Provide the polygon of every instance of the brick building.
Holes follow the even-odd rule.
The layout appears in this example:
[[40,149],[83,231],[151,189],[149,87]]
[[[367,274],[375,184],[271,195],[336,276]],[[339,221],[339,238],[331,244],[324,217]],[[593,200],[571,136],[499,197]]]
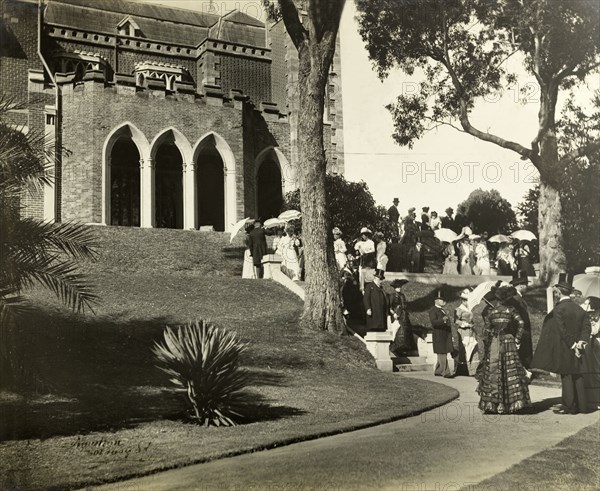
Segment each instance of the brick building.
[[[297,55],[282,23],[266,24],[240,11],[217,15],[122,0],[48,0],[41,6],[34,0],[1,0],[0,5],[0,92],[27,104],[27,109],[10,112],[11,123],[25,127],[25,131],[44,132],[55,147],[54,184],[45,188],[43,196],[26,200],[26,212],[31,216],[62,221],[73,220],[96,224],[190,229],[210,225],[216,230],[226,230],[244,216],[258,216],[265,219],[278,213],[284,193],[296,188],[297,148]],[[339,48],[331,70],[327,92],[324,136],[329,172],[344,173],[343,136]]]

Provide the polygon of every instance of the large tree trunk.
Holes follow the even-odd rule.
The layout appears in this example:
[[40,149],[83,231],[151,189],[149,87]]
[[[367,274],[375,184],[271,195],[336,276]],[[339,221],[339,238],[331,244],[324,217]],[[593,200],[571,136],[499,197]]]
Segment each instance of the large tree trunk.
[[563,239],[561,223],[562,208],[559,191],[553,185],[546,182],[542,179],[540,183],[539,214],[540,278],[544,284],[553,284],[556,280],[559,273],[566,271],[566,259],[563,247]]
[[332,240],[329,240],[330,218],[327,212],[325,187],[326,163],[323,139],[323,121],[325,86],[327,82],[329,64],[321,62],[325,56],[326,46],[316,46],[299,51],[299,97],[298,134],[300,170],[299,175],[301,209],[303,214],[303,235],[305,247],[305,258],[306,278],[303,323],[313,329],[339,331],[343,329],[340,294],[339,275],[335,261]]
[[565,171],[560,169],[556,136],[554,123],[542,139],[540,147],[540,156],[544,164],[540,169],[540,195],[538,204],[540,265],[540,278],[544,284],[554,284],[560,272],[566,272],[567,267],[563,244],[563,236],[561,223],[562,217],[562,207],[560,197],[560,179]]

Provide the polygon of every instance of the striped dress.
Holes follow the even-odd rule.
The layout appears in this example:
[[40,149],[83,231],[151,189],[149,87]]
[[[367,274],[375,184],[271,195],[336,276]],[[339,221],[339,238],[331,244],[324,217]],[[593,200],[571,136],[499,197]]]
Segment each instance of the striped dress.
[[[491,309],[485,323],[484,332],[485,352],[481,376],[477,390],[480,396],[479,408],[485,412],[502,414],[515,412],[531,405],[528,388],[528,382],[525,370],[521,364],[516,344],[524,334],[524,321],[513,307],[500,304]],[[512,332],[516,332],[516,336],[513,336]]]

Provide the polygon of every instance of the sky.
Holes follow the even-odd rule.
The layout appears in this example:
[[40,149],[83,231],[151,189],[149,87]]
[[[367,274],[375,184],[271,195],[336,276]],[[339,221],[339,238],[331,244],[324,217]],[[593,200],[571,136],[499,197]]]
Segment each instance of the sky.
[[[384,81],[378,79],[358,31],[354,2],[348,0],[342,16],[340,30],[344,123],[345,177],[353,181],[365,181],[378,204],[390,206],[394,197],[399,198],[401,211],[413,206],[419,209],[425,205],[441,213],[449,206],[456,210],[456,205],[467,198],[474,189],[495,189],[515,207],[535,184],[538,174],[531,162],[521,160],[517,154],[480,140],[449,127],[443,127],[427,134],[410,149],[396,144],[392,138],[393,126],[391,116],[385,106],[395,100],[398,95],[414,91],[419,80],[415,77],[408,77],[399,70],[392,70]],[[539,96],[533,78],[521,73],[517,88],[505,91],[498,100],[481,101],[471,115],[471,122],[475,127],[528,146],[536,133]],[[266,20],[260,0],[143,0],[149,2],[207,12],[211,8],[221,14],[236,8],[262,20]],[[589,80],[590,89],[600,88],[600,75]],[[513,57],[509,70],[519,71],[520,61]],[[526,95],[520,94],[518,88],[529,89]]]

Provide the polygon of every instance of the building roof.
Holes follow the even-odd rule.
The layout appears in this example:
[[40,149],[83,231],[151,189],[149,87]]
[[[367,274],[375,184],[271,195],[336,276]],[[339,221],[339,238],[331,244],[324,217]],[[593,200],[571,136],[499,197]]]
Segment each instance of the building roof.
[[128,17],[138,25],[143,37],[157,41],[196,46],[209,36],[213,37],[227,41],[265,47],[264,25],[261,21],[239,11],[232,11],[222,17],[214,14],[124,0],[49,0],[44,18],[47,23],[95,32],[114,33],[118,25]]

